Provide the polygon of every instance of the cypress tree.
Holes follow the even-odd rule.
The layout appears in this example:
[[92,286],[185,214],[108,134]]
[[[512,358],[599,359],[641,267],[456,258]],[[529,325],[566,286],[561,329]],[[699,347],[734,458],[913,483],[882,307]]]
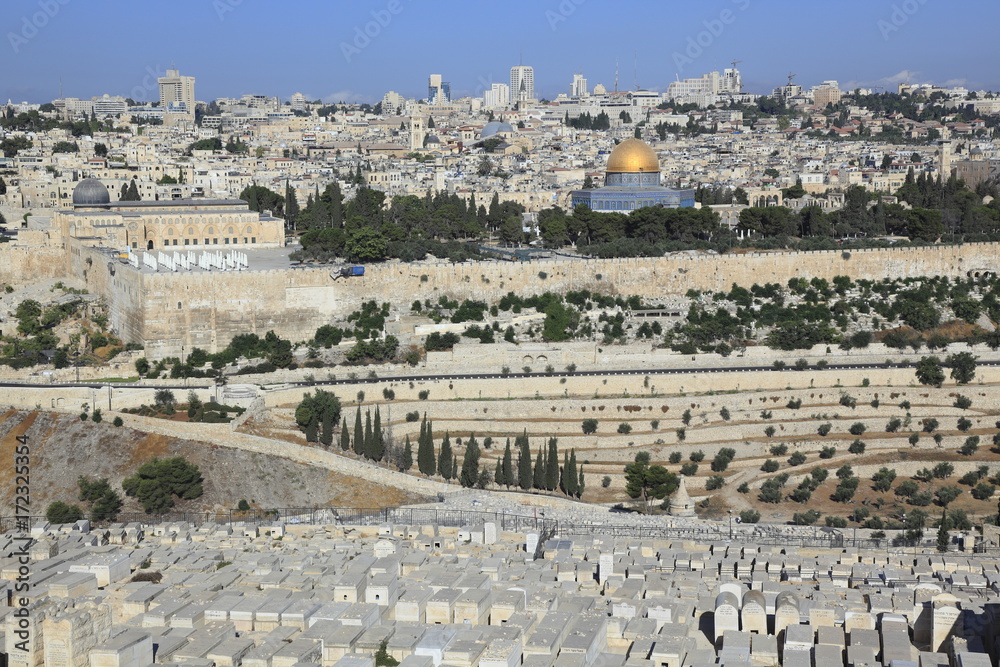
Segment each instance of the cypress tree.
[[545,477],[545,488],[550,491],[555,490],[559,483],[559,466],[557,446],[557,439],[553,437],[548,440],[548,450],[546,458]]
[[479,464],[480,454],[479,447],[474,435],[471,435],[466,444],[460,476],[460,483],[462,487],[469,488],[475,486],[478,480],[479,472]]
[[330,186],[331,195],[328,209],[329,213],[330,227],[335,228],[339,228],[343,227],[343,199],[339,184],[336,180]]
[[563,464],[560,470],[560,475],[559,488],[562,493],[569,495],[569,482],[568,477],[571,473],[569,466],[569,457],[568,453],[564,452],[564,459]]
[[533,474],[533,488],[539,490],[545,489],[546,454],[546,450],[540,446],[535,460]]
[[938,533],[937,532],[936,547],[938,552],[947,552],[950,541],[949,531],[950,529],[950,521],[946,513],[946,509],[943,508]]
[[494,475],[494,482],[499,486],[505,483],[502,469],[501,462],[499,459],[496,461],[496,465]]
[[578,483],[576,491],[576,497],[581,498],[584,492],[585,488],[585,482],[583,465],[581,464],[579,468],[579,474]]
[[488,469],[484,466],[480,472],[476,484],[476,488],[481,489],[485,489],[488,487],[490,480],[490,475]]
[[449,432],[447,432],[442,443],[440,453],[438,457],[438,472],[447,482],[452,478],[454,471],[452,466],[453,456]]
[[372,426],[372,419],[370,410],[366,410],[366,415],[364,437],[364,444],[363,455],[367,458],[372,458],[372,453],[374,445],[374,440]]
[[288,179],[286,179],[285,198],[284,211],[287,225],[294,229],[299,212],[299,207],[296,196],[295,189],[291,187]]
[[360,406],[356,412],[356,417],[354,426],[353,443],[353,450],[355,454],[362,455],[364,448],[364,434],[360,412]]
[[566,494],[572,497],[578,497],[579,475],[577,471],[577,461],[574,447],[569,454],[568,467],[569,472],[566,476]]
[[517,438],[519,450],[518,471],[518,481],[519,485],[522,490],[529,490],[532,486],[533,481],[531,456],[526,431],[524,435]]
[[432,476],[435,472],[433,447],[428,445],[427,436],[426,414],[424,420],[421,424],[421,429],[418,441],[418,468],[420,472],[426,476]]
[[130,183],[127,194],[127,201],[140,201],[141,197],[139,193],[135,179],[133,178]]
[[340,444],[342,451],[348,451],[350,448],[350,435],[347,421],[346,416],[344,416],[341,428]]
[[407,471],[412,467],[413,461],[413,456],[412,447],[408,434],[405,439],[405,444],[400,465],[400,469],[403,473]]
[[500,471],[500,476],[496,483],[509,487],[515,485],[518,481],[514,478],[513,469],[512,456],[510,439],[507,438],[505,450],[503,455],[502,464]]
[[326,447],[332,446],[333,436],[333,419],[332,410],[328,409],[324,409],[322,416],[322,428],[320,436],[320,442]]
[[380,409],[376,406],[373,428],[373,444],[370,450],[371,458],[377,461],[381,461],[384,457],[385,453],[384,436],[381,428]]

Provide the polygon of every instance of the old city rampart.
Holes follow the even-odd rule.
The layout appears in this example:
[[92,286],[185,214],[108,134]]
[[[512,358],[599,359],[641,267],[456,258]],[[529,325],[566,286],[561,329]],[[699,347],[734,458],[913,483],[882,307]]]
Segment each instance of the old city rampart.
[[[843,274],[859,280],[936,275],[960,277],[997,268],[998,243],[840,251],[752,253],[727,255],[681,254],[666,257],[592,260],[549,260],[526,262],[407,263],[391,262],[367,266],[364,277],[334,280],[330,267],[310,267],[260,271],[152,273],[131,268],[98,249],[73,244],[68,248],[64,271],[85,281],[89,290],[103,296],[110,309],[112,327],[128,341],[144,342],[149,358],[180,354],[197,346],[212,352],[224,347],[235,334],[250,332],[261,334],[273,329],[279,335],[295,341],[309,339],[319,326],[344,317],[370,299],[405,305],[416,299],[465,298],[493,301],[512,291],[520,295],[586,289],[607,294],[637,295],[653,300],[684,293],[688,290],[727,290],[731,285],[773,282],[784,284],[792,277],[832,277]],[[13,247],[0,249],[8,263],[0,263],[0,279],[22,281],[26,275],[58,276],[47,248],[35,253]]]

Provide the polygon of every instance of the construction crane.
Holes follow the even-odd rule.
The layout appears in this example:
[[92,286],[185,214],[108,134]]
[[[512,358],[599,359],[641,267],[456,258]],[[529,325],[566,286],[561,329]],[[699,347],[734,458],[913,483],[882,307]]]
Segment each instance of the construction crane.
[[744,61],[742,60],[735,60],[731,61],[731,63],[733,65],[733,69],[736,69],[736,65]]
[[[734,76],[736,71],[736,66],[740,63],[744,61],[742,60],[732,60],[731,63],[733,67],[734,72]],[[741,94],[742,92],[742,82],[740,79],[739,86],[739,87],[737,92]]]
[[788,77],[788,85],[791,86],[792,84],[792,80],[798,75],[794,73],[789,73]]

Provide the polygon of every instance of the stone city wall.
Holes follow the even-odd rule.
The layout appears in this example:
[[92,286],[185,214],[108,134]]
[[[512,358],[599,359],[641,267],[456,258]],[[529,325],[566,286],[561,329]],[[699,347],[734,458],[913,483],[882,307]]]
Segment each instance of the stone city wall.
[[792,277],[832,277],[846,274],[857,280],[928,275],[965,276],[971,272],[994,271],[997,264],[998,244],[968,244],[961,246],[867,250],[772,253],[749,253],[741,255],[684,255],[667,257],[596,260],[552,260],[523,263],[494,262],[382,264],[366,266],[366,276],[333,280],[330,267],[217,273],[198,272],[144,273],[118,263],[111,277],[106,255],[93,249],[79,248],[79,258],[73,256],[73,273],[87,272],[87,283],[108,300],[113,327],[129,342],[144,342],[149,358],[179,354],[196,346],[212,352],[223,348],[235,334],[251,332],[261,335],[271,330],[294,341],[309,339],[320,325],[344,318],[368,299],[406,305],[415,299],[464,298],[494,301],[511,291],[524,296],[542,292],[587,289],[608,294],[638,295],[651,300],[684,293],[688,290],[728,290],[733,283],[745,284],[773,282],[784,284]]

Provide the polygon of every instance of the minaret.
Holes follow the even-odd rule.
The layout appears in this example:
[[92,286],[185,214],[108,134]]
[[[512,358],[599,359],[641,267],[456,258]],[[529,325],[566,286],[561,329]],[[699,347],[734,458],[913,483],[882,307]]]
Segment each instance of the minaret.
[[940,140],[938,143],[939,148],[938,153],[938,169],[943,181],[947,182],[951,175],[951,140]]
[[423,149],[425,134],[425,124],[424,117],[420,115],[413,115],[410,119],[410,148],[411,152],[417,152]]

